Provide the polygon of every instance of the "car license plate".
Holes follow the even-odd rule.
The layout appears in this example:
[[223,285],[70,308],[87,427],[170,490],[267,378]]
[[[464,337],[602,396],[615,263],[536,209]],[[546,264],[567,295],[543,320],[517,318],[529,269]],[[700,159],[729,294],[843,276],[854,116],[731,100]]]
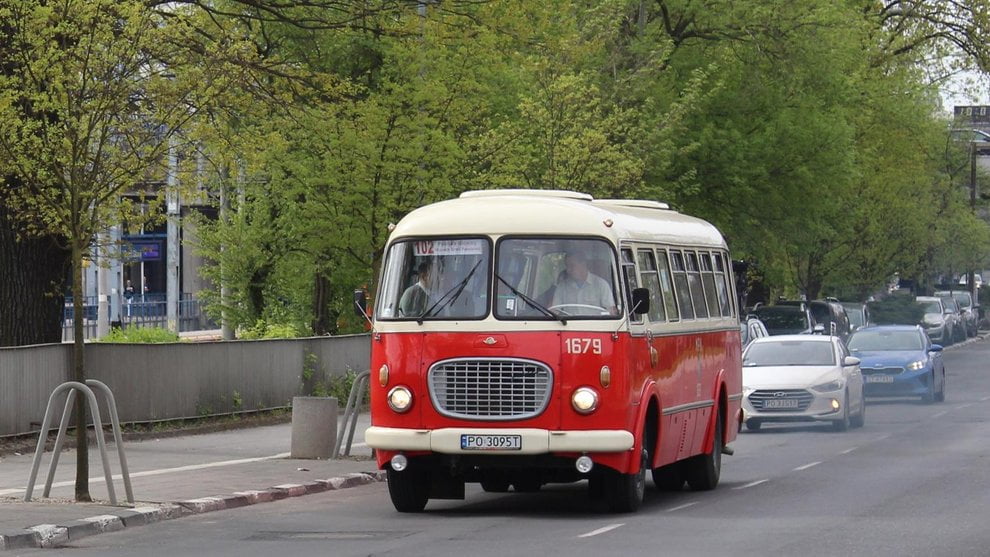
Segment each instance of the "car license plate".
[[894,377],[890,375],[867,375],[865,377],[867,383],[894,383]]
[[521,435],[503,435],[481,434],[461,434],[461,450],[522,450]]
[[763,407],[766,409],[781,409],[798,408],[799,404],[799,399],[769,399],[764,401]]

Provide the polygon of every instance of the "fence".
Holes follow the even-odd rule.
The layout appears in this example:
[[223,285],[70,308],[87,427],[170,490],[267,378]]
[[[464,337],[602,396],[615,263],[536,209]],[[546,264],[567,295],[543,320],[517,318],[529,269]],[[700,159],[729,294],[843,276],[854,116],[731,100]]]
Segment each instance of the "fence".
[[[295,395],[306,394],[306,383],[368,369],[370,358],[369,335],[364,335],[294,339],[158,344],[87,344],[86,350],[87,377],[105,382],[115,393],[121,422],[143,422],[196,417],[287,406]],[[71,377],[71,345],[59,344],[0,349],[0,436],[38,432],[48,397],[54,388]],[[313,369],[315,377],[309,377],[306,368]]]
[[[168,327],[166,294],[159,293],[138,294],[129,299],[120,298],[119,320],[121,327]],[[215,329],[220,327],[204,313],[202,302],[191,293],[181,293],[178,305],[178,322],[179,332]],[[86,296],[84,300],[83,310],[84,320],[84,339],[91,339],[97,337],[97,296]],[[63,341],[69,341],[73,339],[72,321],[74,313],[71,296],[66,298],[63,314]]]

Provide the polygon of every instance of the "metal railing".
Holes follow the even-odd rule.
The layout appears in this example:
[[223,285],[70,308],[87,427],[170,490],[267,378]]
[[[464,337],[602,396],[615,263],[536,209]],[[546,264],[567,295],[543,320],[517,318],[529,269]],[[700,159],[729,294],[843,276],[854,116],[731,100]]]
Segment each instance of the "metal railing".
[[[164,328],[168,327],[166,298],[164,293],[147,293],[119,299],[119,322],[121,327],[155,327]],[[216,329],[220,327],[203,311],[203,302],[197,299],[193,293],[181,293],[178,305],[179,320],[178,327],[181,332]],[[88,295],[84,300],[83,310],[84,320],[84,339],[92,339],[97,337],[97,325],[98,297]],[[65,306],[63,313],[63,341],[70,341],[73,337],[73,312],[72,297],[66,297]]]

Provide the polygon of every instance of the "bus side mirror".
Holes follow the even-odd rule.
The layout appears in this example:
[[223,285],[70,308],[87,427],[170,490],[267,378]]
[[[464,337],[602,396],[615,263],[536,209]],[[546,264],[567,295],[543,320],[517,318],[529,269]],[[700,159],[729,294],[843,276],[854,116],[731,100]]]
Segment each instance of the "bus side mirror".
[[650,301],[649,289],[645,288],[634,288],[632,291],[632,311],[634,314],[641,315],[648,313],[649,309]]
[[367,299],[365,291],[362,289],[358,289],[353,292],[354,310],[356,315],[360,316],[367,317]]

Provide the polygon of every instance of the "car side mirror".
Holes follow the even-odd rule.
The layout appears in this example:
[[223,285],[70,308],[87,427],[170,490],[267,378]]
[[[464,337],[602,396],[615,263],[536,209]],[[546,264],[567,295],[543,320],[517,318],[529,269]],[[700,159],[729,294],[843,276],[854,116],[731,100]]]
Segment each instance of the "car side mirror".
[[353,296],[354,310],[356,315],[360,316],[367,317],[367,299],[365,291],[362,289],[354,290]]
[[649,290],[646,288],[634,288],[632,291],[632,312],[637,315],[642,315],[648,313],[650,304],[650,299]]
[[861,363],[861,359],[853,356],[846,356],[843,361],[843,367],[849,367],[858,365]]
[[943,351],[943,346],[938,344],[932,344],[930,348],[929,349],[930,352],[939,352]]

